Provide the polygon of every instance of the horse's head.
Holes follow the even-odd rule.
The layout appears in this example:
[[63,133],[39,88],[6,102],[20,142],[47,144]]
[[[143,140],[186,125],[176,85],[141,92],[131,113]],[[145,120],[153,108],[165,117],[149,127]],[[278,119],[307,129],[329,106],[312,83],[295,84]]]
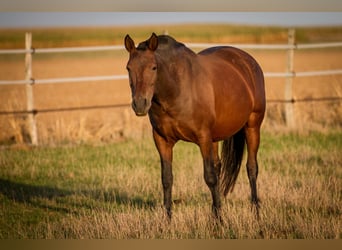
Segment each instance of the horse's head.
[[141,44],[144,46],[139,46],[136,49],[134,42],[129,35],[126,35],[125,40],[125,47],[129,53],[129,59],[127,64],[127,68],[129,76],[129,80],[132,94],[132,107],[137,116],[142,116],[147,114],[151,106],[153,94],[154,94],[155,85],[157,78],[157,64],[156,59],[154,53],[158,46],[158,39],[157,35],[153,33],[152,36],[145,42]]

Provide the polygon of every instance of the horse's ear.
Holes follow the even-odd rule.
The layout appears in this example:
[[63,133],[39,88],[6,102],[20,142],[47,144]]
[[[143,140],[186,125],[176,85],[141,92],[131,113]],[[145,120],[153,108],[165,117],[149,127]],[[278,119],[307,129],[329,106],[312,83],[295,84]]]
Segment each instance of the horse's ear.
[[124,41],[126,50],[129,52],[131,52],[135,50],[135,46],[134,42],[128,34],[127,34]]
[[155,51],[157,49],[158,45],[158,38],[156,34],[154,33],[152,33],[152,34],[148,41],[148,47],[151,51]]

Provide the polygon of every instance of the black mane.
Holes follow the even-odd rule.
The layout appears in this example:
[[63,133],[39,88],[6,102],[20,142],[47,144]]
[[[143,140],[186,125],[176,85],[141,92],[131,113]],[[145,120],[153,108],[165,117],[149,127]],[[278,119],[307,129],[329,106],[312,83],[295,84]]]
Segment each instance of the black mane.
[[[172,58],[177,57],[181,54],[182,54],[182,58],[186,59],[185,58],[186,54],[192,56],[196,54],[182,43],[176,41],[173,37],[166,35],[159,35],[158,38],[158,47],[156,51],[156,53],[163,57],[165,59],[171,60]],[[148,46],[148,40],[145,41],[138,44],[137,50],[147,50]]]
[[[169,49],[174,48],[178,48],[184,46],[184,44],[178,42],[173,38],[171,36],[165,35],[159,35],[158,38],[158,50]],[[148,46],[148,40],[145,41],[140,43],[137,48],[139,50],[146,50]]]

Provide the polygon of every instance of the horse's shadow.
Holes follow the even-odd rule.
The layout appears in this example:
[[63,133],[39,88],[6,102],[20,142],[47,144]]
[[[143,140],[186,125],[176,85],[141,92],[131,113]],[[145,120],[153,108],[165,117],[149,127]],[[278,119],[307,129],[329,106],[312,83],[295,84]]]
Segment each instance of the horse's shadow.
[[[10,200],[20,203],[27,204],[33,206],[65,213],[76,213],[75,207],[80,208],[96,208],[97,201],[101,208],[100,202],[111,203],[114,205],[131,206],[138,208],[149,209],[156,207],[156,200],[149,199],[145,199],[139,196],[130,196],[128,193],[120,192],[116,190],[112,190],[105,192],[101,190],[80,190],[74,191],[47,186],[27,184],[10,180],[0,178],[0,195],[6,196]],[[94,201],[90,207],[88,202],[73,202],[72,199],[67,199],[68,197],[80,195],[84,198]],[[59,205],[58,201],[62,202],[63,206]],[[54,200],[58,203],[54,202],[48,202]],[[70,202],[69,206],[65,202]]]

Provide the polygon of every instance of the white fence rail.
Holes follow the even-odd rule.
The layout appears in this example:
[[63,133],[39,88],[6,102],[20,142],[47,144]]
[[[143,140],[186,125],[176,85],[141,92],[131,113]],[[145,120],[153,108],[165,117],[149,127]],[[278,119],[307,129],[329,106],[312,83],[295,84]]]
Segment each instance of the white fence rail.
[[[18,49],[0,50],[0,54],[25,54],[25,69],[26,75],[24,80],[0,80],[0,85],[19,84],[25,84],[27,95],[27,111],[0,112],[0,114],[19,113],[24,113],[28,114],[28,120],[30,124],[30,133],[32,144],[38,144],[35,115],[40,111],[34,109],[32,86],[35,84],[54,84],[68,82],[80,82],[93,81],[116,80],[128,79],[127,75],[92,76],[65,78],[35,79],[32,76],[32,57],[34,54],[51,53],[87,52],[104,51],[123,50],[125,47],[120,45],[108,46],[75,47],[61,48],[32,48],[32,38],[30,33],[26,33],[26,38],[25,49]],[[288,55],[287,64],[287,70],[284,72],[265,72],[264,76],[269,78],[282,77],[286,79],[285,94],[285,100],[278,101],[285,103],[286,121],[289,127],[294,127],[293,112],[293,103],[295,101],[292,96],[292,81],[294,77],[324,76],[331,75],[337,75],[342,74],[342,69],[296,72],[293,69],[293,59],[295,50],[310,49],[316,49],[342,47],[342,42],[321,43],[309,44],[295,44],[295,29],[290,29],[288,33],[288,44],[234,44],[212,43],[186,43],[185,45],[191,48],[204,48],[216,46],[234,46],[242,49],[259,50],[286,50]]]
[[[261,50],[286,50],[293,49],[297,50],[306,49],[331,48],[336,47],[342,47],[342,42],[332,42],[330,43],[325,43],[303,44],[296,44],[292,45],[286,44],[237,44],[215,43],[185,43],[185,45],[191,48],[204,48],[216,46],[232,46],[237,47],[242,49]],[[104,51],[123,50],[125,46],[117,45],[111,46],[89,46],[79,47],[57,48],[42,48],[20,49],[10,49],[0,50],[0,54],[24,54],[29,53],[33,54],[50,53],[56,53],[79,52],[87,52]]]

